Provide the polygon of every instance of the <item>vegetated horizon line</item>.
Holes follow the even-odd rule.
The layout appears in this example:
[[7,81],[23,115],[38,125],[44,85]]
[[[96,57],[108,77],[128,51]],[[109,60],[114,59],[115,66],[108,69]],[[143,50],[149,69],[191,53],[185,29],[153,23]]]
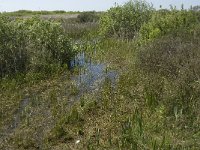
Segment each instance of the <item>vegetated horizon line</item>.
[[26,9],[28,10],[24,9],[18,9],[20,10],[6,11],[0,11],[0,13],[62,13],[60,14],[65,13],[76,13],[91,12],[95,12],[99,13],[104,12],[107,10],[103,11],[91,10],[82,10],[84,11],[76,10],[77,11],[73,10],[75,11],[71,10],[66,11],[68,10],[55,10],[57,9],[53,10],[32,10]]
[[[113,7],[120,6],[118,3],[115,3],[114,6],[111,7],[106,10],[102,11],[104,10],[99,11],[95,10],[82,10],[84,11],[76,10],[64,10],[60,9],[56,10],[57,9],[53,10],[36,10],[22,9],[11,11],[0,11],[0,13],[74,13],[91,12],[96,12],[98,13],[105,12],[109,9]],[[159,7],[158,8],[154,7],[153,3],[150,3],[155,10],[169,10],[173,9],[180,10],[191,10],[195,8],[199,8],[199,12],[200,10],[200,5],[191,5],[186,8],[184,7],[185,5],[183,3],[178,6],[170,4],[168,7],[168,8],[162,6],[164,5],[159,5]],[[126,1],[125,3],[127,3]]]

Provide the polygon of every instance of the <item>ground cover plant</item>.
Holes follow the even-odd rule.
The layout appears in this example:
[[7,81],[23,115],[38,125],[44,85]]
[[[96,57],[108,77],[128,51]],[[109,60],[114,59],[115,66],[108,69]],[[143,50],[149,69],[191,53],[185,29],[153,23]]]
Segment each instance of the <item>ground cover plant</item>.
[[[183,8],[179,10],[172,8],[168,10],[156,10],[148,3],[144,1],[132,0],[122,5],[116,5],[100,15],[100,20],[94,23],[91,14],[83,13],[81,17],[87,20],[87,23],[81,23],[77,20],[73,23],[68,20],[60,23],[36,18],[26,20],[22,19],[9,21],[9,17],[0,19],[1,64],[5,67],[1,67],[2,77],[0,84],[1,109],[0,114],[0,137],[0,149],[81,149],[132,149],[136,150],[151,149],[155,150],[160,149],[174,149],[179,150],[185,149],[198,150],[200,146],[200,98],[200,23],[198,6],[187,10]],[[106,74],[105,78],[94,82],[95,89],[82,91],[80,83],[90,77],[89,82],[95,78],[89,73],[90,69],[100,74]],[[10,128],[14,117],[18,118],[15,128]],[[65,66],[69,65],[77,62],[77,67],[72,67],[70,71]],[[102,72],[97,67],[102,65],[106,66]],[[114,78],[108,78],[113,75],[113,71],[118,73]],[[75,52],[80,52],[77,56],[73,59]],[[78,81],[73,79],[78,77]],[[47,75],[52,72],[51,76]]]

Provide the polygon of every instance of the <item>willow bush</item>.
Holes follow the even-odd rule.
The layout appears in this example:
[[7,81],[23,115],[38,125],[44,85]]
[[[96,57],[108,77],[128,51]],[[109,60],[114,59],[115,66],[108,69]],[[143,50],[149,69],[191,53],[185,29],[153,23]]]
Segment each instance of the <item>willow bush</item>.
[[26,36],[24,36],[25,32],[24,30],[18,30],[19,26],[15,25],[7,18],[0,18],[0,75],[2,76],[6,74],[11,74],[15,72],[24,72],[26,69],[28,61],[27,47]]
[[128,39],[130,39],[136,36],[141,26],[151,18],[152,11],[154,10],[152,6],[148,3],[144,1],[134,0],[130,0],[130,1],[121,6],[117,5],[116,6],[109,9],[100,19],[100,34],[106,37],[113,37],[111,36],[118,37]]
[[53,66],[60,66],[63,64],[68,62],[74,54],[74,52],[69,38],[66,36],[60,23],[51,21],[43,20],[36,18],[27,19],[11,20],[2,16],[0,19],[0,76],[10,75],[8,74],[23,73],[29,71],[37,72],[42,71],[48,71]]

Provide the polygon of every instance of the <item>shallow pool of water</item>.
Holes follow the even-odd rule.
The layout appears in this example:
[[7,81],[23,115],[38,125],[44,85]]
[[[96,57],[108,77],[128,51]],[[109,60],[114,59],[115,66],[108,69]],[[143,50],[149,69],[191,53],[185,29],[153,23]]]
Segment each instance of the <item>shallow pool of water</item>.
[[80,52],[71,62],[70,64],[70,68],[73,69],[77,67],[79,70],[79,74],[71,77],[71,80],[73,80],[77,86],[80,93],[82,93],[93,90],[98,89],[105,79],[106,79],[110,80],[112,84],[115,84],[116,79],[118,74],[117,73],[116,71],[107,69],[107,64],[103,63],[93,62],[89,56],[89,58],[87,57],[86,56],[84,52]]

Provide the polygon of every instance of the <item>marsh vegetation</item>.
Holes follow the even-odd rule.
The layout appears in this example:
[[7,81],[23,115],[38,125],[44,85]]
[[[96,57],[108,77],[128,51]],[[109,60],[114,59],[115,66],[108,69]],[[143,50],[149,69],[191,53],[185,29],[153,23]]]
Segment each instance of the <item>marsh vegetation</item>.
[[13,19],[14,14],[10,15],[0,14],[0,149],[10,150],[23,149],[81,149],[125,149],[141,150],[146,149],[174,149],[178,150],[187,149],[200,149],[200,48],[200,13],[199,6],[178,10],[174,7],[168,10],[162,9],[157,10],[151,5],[144,1],[132,0],[122,5],[116,5],[105,12],[98,13],[94,12],[79,12],[78,18],[62,19],[43,19],[39,17],[17,17]]

